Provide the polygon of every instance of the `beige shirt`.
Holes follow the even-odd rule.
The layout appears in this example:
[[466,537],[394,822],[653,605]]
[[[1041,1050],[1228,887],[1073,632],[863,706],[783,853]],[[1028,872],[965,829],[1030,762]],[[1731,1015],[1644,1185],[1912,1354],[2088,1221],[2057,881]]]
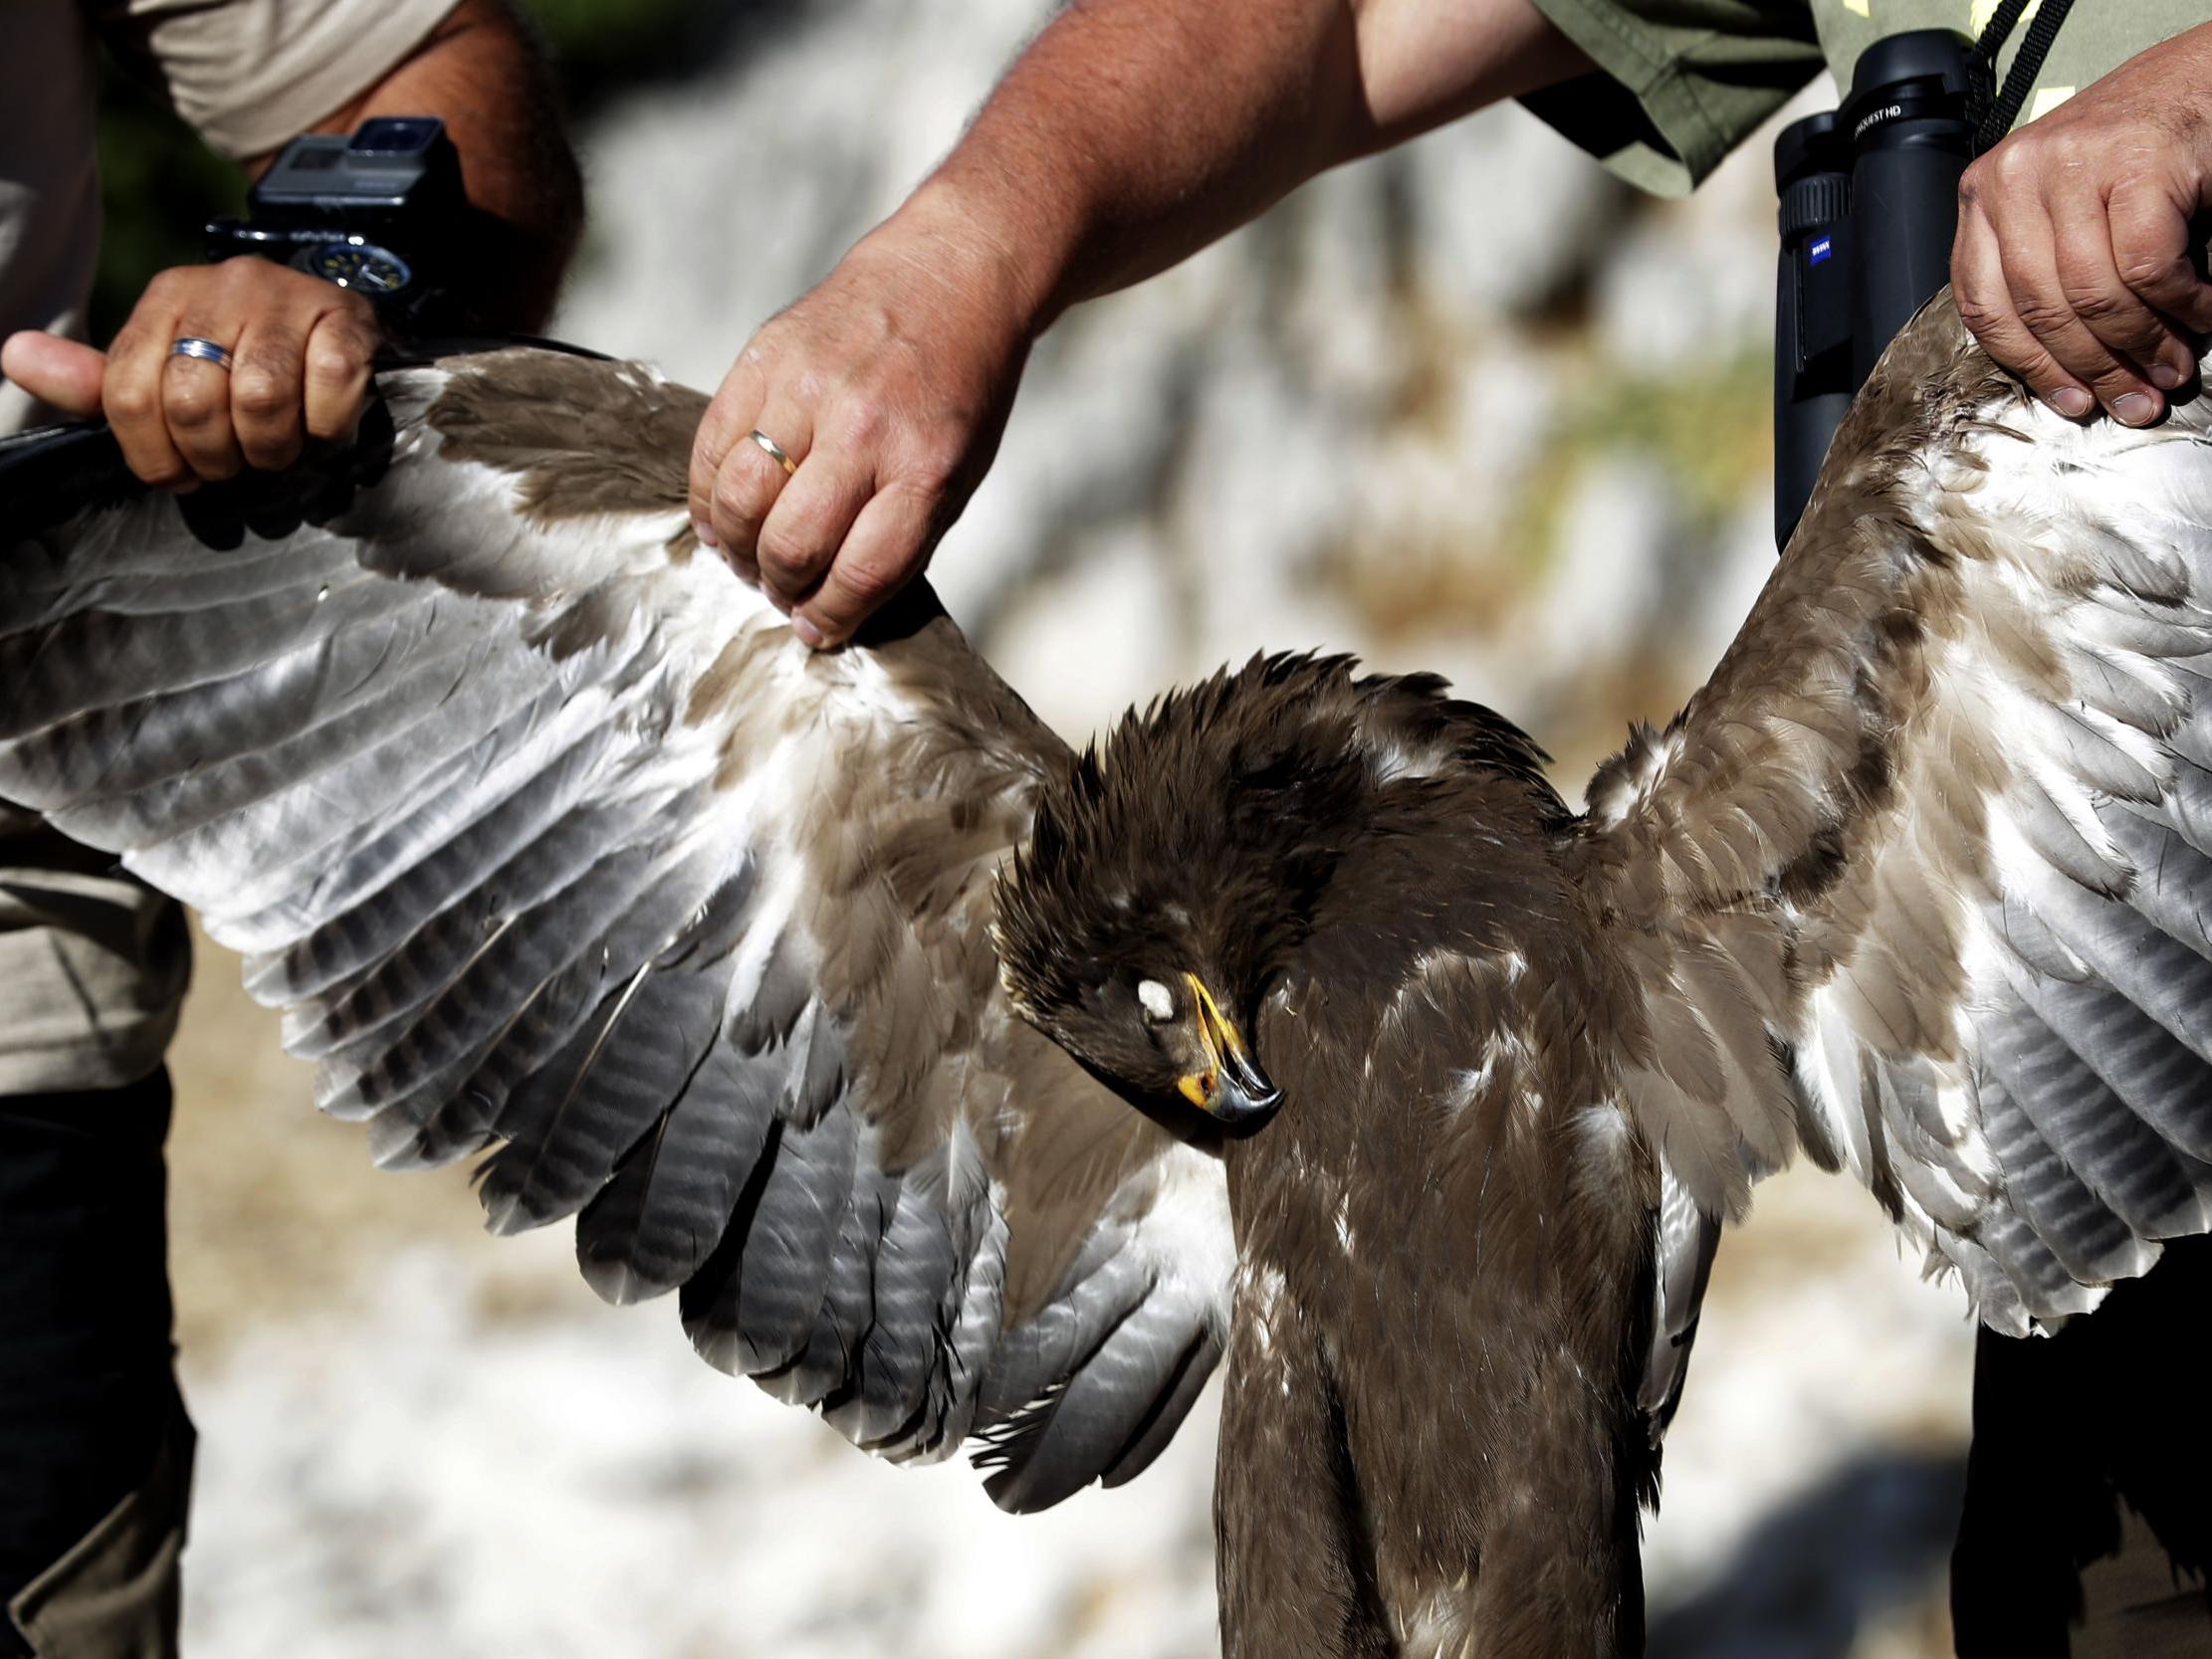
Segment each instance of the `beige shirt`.
[[[0,334],[31,326],[81,336],[101,230],[96,145],[96,53],[101,43],[155,88],[219,152],[238,160],[270,151],[375,86],[451,9],[455,0],[0,0]],[[111,861],[71,846],[0,806],[0,1094],[91,1089],[127,1082],[155,1067],[174,1025],[189,962],[184,928],[176,909],[112,869]],[[37,411],[20,389],[0,381],[0,435],[30,424]]]

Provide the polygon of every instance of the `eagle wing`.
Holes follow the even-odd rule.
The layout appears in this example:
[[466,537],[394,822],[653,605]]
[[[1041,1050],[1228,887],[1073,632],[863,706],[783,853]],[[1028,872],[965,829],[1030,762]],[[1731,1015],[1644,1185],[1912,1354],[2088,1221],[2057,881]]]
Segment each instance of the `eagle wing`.
[[1800,531],[1713,678],[1663,732],[1643,731],[1597,775],[1575,859],[1636,986],[1616,1054],[1623,1093],[1648,1136],[1708,1214],[1740,1210],[1752,1179],[1804,1142],[1823,1163],[1849,1167],[1941,1264],[1956,1265],[1989,1324],[2012,1333],[2094,1308],[2106,1284],[2145,1272],[2165,1239],[2205,1230],[2212,1201],[2212,400],[2196,397],[2149,431],[2062,421],[1975,348],[1945,296],[1901,335],[1844,425]]
[[697,1349],[890,1457],[939,1456],[978,1433],[996,1501],[1023,1510],[1138,1473],[1174,1432],[1222,1346],[1233,1253],[1219,1163],[1136,1112],[1008,1009],[990,937],[995,871],[1026,833],[1036,789],[1067,751],[976,655],[920,585],[856,649],[811,655],[754,591],[694,548],[685,508],[685,458],[705,400],[637,366],[518,348],[386,371],[359,440],[342,455],[175,498],[135,489],[99,432],[0,447],[0,791],[201,912],[211,935],[246,954],[252,992],[284,1009],[287,1047],[316,1061],[319,1104],[366,1124],[379,1162],[434,1165],[477,1152],[488,1224],[502,1233],[573,1216],[584,1278],[618,1303],[675,1291]]

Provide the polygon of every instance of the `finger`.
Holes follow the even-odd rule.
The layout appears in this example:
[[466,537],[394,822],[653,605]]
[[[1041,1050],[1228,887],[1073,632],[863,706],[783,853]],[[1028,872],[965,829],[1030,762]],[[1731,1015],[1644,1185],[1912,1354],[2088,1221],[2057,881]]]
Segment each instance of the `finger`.
[[2108,209],[2110,245],[2118,275],[2136,295],[2159,311],[2200,334],[2212,332],[2212,286],[2197,272],[2190,230],[2191,205],[2179,207],[2170,193],[2154,185],[2131,181],[2113,190]]
[[285,468],[300,456],[304,442],[302,418],[306,340],[299,330],[280,321],[265,320],[251,324],[235,349],[231,386],[231,410],[237,443],[247,465],[264,471]]
[[[164,362],[160,391],[161,408],[171,441],[191,473],[202,481],[218,482],[236,476],[244,464],[233,427],[230,397],[231,367],[171,353]],[[239,325],[186,314],[179,334],[212,340],[228,348],[236,343]]]
[[873,463],[856,460],[852,451],[815,448],[777,494],[756,540],[755,562],[765,590],[788,606],[796,603],[827,569],[857,518],[876,490]]
[[695,437],[688,478],[689,508],[697,535],[712,550],[720,543],[712,525],[712,503],[717,480],[733,444],[755,425],[766,389],[754,348],[749,346],[732,368],[713,399]]
[[86,344],[40,330],[23,330],[10,335],[0,347],[0,377],[18,385],[33,397],[67,416],[88,417],[101,413],[102,389],[107,363],[106,354]]
[[760,531],[790,476],[785,467],[750,434],[756,430],[768,435],[795,467],[807,458],[811,437],[811,417],[788,399],[773,397],[756,425],[739,434],[723,459],[711,491],[708,521],[716,543],[726,556],[741,555],[758,561],[757,544]]
[[320,316],[309,333],[302,360],[302,411],[307,436],[323,441],[340,441],[351,437],[365,401],[378,337],[374,319],[365,301],[334,308]]
[[[162,380],[178,330],[175,311],[158,304],[151,289],[109,348],[109,365],[102,392],[102,408],[131,473],[149,485],[170,490],[189,488],[196,480],[170,436],[162,405]],[[211,364],[198,365],[220,375]]]
[[726,552],[721,555],[729,566],[745,581],[756,587],[764,587],[760,570],[750,553],[741,551],[733,553]]
[[2052,204],[2055,266],[2064,296],[2088,330],[2137,378],[2163,390],[2181,385],[2193,368],[2194,354],[2166,319],[2155,312],[2120,277],[2112,252],[2107,209],[2100,192],[2071,185]]
[[2163,401],[2148,381],[2097,337],[2076,310],[2058,270],[2056,231],[2039,207],[2008,220],[1999,237],[2000,260],[2015,312],[2050,356],[2105,407],[2130,424],[2142,424],[2156,414]]
[[2038,396],[2068,418],[2081,419],[2096,407],[2094,395],[2051,357],[2014,311],[1993,227],[1978,207],[1964,204],[1952,254],[1952,290],[1962,320],[1995,360],[2021,377]]
[[939,520],[940,495],[917,487],[894,484],[881,489],[861,511],[816,591],[792,612],[792,630],[808,645],[818,647],[843,643],[877,610],[922,569],[943,525]]

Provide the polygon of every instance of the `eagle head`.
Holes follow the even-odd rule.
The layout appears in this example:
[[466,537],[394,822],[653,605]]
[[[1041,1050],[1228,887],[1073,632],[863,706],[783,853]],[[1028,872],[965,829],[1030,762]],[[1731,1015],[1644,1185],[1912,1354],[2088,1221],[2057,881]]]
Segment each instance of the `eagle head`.
[[1016,1009],[1090,1067],[1138,1094],[1165,1102],[1180,1098],[1226,1124],[1253,1128],[1280,1100],[1250,1039],[1259,1006],[1300,941],[1374,781],[1359,740],[1357,687],[1346,660],[1265,656],[1131,714],[1042,790],[1028,842],[1000,875],[995,933],[1003,982]]

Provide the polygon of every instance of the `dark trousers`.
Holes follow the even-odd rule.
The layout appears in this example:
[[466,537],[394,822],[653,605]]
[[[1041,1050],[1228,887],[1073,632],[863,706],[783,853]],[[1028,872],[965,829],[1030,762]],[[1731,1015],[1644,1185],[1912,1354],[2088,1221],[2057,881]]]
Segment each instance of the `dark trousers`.
[[2099,1312],[2047,1339],[2009,1339],[1982,1329],[1976,1355],[1973,1438],[1964,1511],[1953,1560],[1952,1594],[1957,1653],[1965,1659],[2202,1659],[2212,1656],[2212,1596],[2205,1577],[2212,1560],[2212,1237],[2173,1241],[2148,1276],[2115,1286]]
[[[166,1264],[164,1140],[172,1101],[165,1071],[125,1088],[93,1094],[0,1097],[0,1609],[73,1548],[147,1477],[179,1416],[172,1369],[171,1313]],[[31,1651],[12,1621],[0,1615],[0,1655]]]

